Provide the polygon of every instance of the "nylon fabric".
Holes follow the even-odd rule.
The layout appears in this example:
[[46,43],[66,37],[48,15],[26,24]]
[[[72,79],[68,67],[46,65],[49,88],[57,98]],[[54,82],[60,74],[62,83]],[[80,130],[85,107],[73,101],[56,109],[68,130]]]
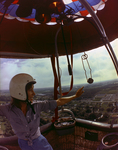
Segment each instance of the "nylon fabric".
[[[88,11],[86,12],[86,10],[81,3],[77,0],[63,0],[64,4],[65,4],[65,8],[64,12],[67,16],[68,13],[71,14],[69,13],[74,14],[78,14],[76,13],[80,12],[80,14],[85,16],[89,13],[87,13]],[[18,16],[17,18],[16,11],[18,7],[18,6],[17,2],[20,0],[14,0],[14,2],[9,6],[5,15],[7,19],[11,19],[11,15],[12,17],[16,17],[18,20],[19,18]],[[108,0],[87,0],[87,1],[90,5],[90,6],[97,10],[97,8],[100,8],[98,7],[107,1]],[[36,9],[32,9],[32,14],[29,16],[25,18],[20,19],[20,21],[24,21],[25,20],[34,21],[35,23],[35,17]],[[0,13],[4,14],[5,10],[4,4],[6,0],[4,2],[3,0],[0,4]],[[54,23],[56,19],[54,19],[59,17],[59,14],[54,14],[54,12],[51,16],[52,19],[51,20],[52,23],[54,20]],[[81,12],[84,11],[85,11],[85,12]],[[95,8],[94,7],[95,5]]]

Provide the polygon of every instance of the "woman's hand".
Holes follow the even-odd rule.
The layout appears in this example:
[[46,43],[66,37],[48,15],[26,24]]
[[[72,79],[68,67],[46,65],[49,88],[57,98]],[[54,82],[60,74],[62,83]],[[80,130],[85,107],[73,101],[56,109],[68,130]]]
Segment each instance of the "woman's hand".
[[82,96],[80,95],[84,92],[83,89],[85,87],[83,87],[79,89],[78,90],[75,95],[74,95],[67,97],[63,97],[56,100],[57,102],[57,106],[60,106],[65,104],[76,98]]
[[83,94],[81,93],[84,93],[83,88],[85,87],[82,87],[79,89],[78,90],[75,95],[77,96],[75,97],[79,97]]

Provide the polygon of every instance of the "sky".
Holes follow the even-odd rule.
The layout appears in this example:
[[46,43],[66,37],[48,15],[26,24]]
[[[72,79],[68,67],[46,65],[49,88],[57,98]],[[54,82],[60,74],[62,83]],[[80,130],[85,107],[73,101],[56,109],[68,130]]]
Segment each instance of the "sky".
[[[20,73],[27,73],[31,75],[37,82],[35,86],[35,88],[39,88],[52,87],[54,86],[54,80],[52,68],[50,58],[32,59],[8,59],[0,58],[0,90],[8,90],[9,88],[9,83],[12,77],[17,74]],[[90,67],[92,71],[92,78],[94,79],[94,83],[108,80],[117,79],[117,75],[114,66],[110,57],[105,47],[103,45],[102,47],[89,51],[85,52],[88,56],[88,60]],[[83,51],[83,53],[75,54],[73,57],[73,69],[74,85],[79,84],[88,84],[87,81],[83,67],[81,57],[84,53]],[[61,76],[61,84],[62,86],[66,86],[70,85],[71,77],[68,73],[68,68],[67,59],[65,56],[61,56],[60,58],[59,56],[59,61]],[[111,44],[113,48],[117,58],[118,60],[118,39],[114,40],[116,41],[111,42]],[[87,78],[91,78],[90,71],[90,70],[87,63],[86,64],[86,60],[84,60],[84,66],[86,70]]]

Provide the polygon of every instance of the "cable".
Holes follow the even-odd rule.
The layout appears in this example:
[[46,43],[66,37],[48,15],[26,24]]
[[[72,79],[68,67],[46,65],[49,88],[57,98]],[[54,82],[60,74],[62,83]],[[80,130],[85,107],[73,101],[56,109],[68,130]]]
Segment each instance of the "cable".
[[118,74],[118,62],[116,56],[110,43],[109,42],[108,37],[107,39],[107,35],[105,38],[99,29],[99,27],[94,23],[96,22],[92,22],[95,20],[90,20],[91,18],[88,19],[87,17],[78,15],[74,15],[78,17],[76,18],[74,18],[74,20],[78,18],[83,18],[87,20],[87,21],[91,23],[96,30],[100,36],[102,41],[108,52],[110,56],[116,70],[117,76]]
[[[84,69],[86,78],[88,83],[91,84],[92,84],[94,80],[92,78],[92,72],[91,74],[92,69],[90,67],[89,63],[87,59],[88,59],[88,55],[84,52],[84,55],[81,56],[83,68]],[[90,71],[90,78],[87,78],[86,70],[84,64],[83,60],[86,60]]]
[[65,40],[63,28],[63,25],[61,23],[61,27],[63,39],[66,52],[67,59],[68,65],[68,69],[69,75],[72,75],[72,70],[69,59],[68,54],[68,53]]
[[105,45],[108,44],[109,50],[107,47],[108,52],[110,55],[116,70],[118,76],[118,62],[112,47],[110,44],[106,34],[104,28],[101,23],[99,19],[95,13],[94,12],[89,3],[85,0],[79,0],[81,3],[88,11],[91,15],[96,25],[99,30],[103,40],[105,39]]
[[6,7],[5,11],[0,21],[0,25],[1,24],[5,15],[7,11],[8,7]]
[[58,77],[59,85],[59,89],[60,95],[62,98],[62,94],[61,83],[61,78],[59,68],[59,57],[57,45],[57,38],[58,34],[61,29],[61,26],[57,31],[55,38],[55,52],[57,65]]

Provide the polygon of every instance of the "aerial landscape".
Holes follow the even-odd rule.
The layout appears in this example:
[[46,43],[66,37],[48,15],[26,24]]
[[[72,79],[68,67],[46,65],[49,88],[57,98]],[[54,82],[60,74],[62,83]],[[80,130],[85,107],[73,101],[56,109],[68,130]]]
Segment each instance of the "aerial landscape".
[[[118,80],[109,80],[111,81],[107,81],[90,84],[79,85],[75,85],[71,91],[67,96],[75,94],[78,88],[84,86],[84,92],[81,97],[78,98],[64,105],[64,108],[69,109],[74,113],[75,117],[75,118],[79,118],[93,121],[107,123],[111,123],[111,122],[116,115],[118,115]],[[40,101],[49,100],[49,101],[54,99],[53,89],[52,87],[50,88],[43,88],[35,89],[35,93],[34,100],[36,102]],[[9,136],[14,135],[14,133],[9,123],[5,117],[1,116],[0,117],[0,137],[5,137]],[[40,126],[41,126],[47,123],[51,122],[52,118],[55,114],[54,115],[54,111],[49,111],[47,112],[42,112],[41,115]],[[10,99],[9,91],[7,90],[1,90],[0,93],[0,105],[2,105],[10,103],[11,97]],[[65,92],[69,90],[69,88],[68,86],[64,86],[63,88],[62,86],[62,92]],[[116,119],[114,123],[118,123],[118,118],[117,120]],[[63,114],[64,117],[64,115],[66,116],[70,114]],[[57,108],[60,109],[61,109],[61,107]]]

